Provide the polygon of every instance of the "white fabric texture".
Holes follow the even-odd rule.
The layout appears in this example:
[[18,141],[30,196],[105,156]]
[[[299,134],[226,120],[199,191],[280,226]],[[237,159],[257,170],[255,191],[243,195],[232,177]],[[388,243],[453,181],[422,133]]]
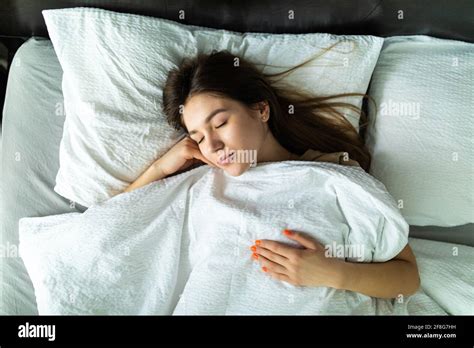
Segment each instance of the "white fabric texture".
[[457,244],[410,238],[410,245],[416,257],[421,281],[421,286],[428,297],[434,299],[437,304],[450,315],[474,315],[474,247]]
[[410,225],[456,226],[474,222],[474,120],[473,116],[474,106],[474,44],[458,41],[437,39],[425,36],[389,37],[384,43],[371,83],[369,93],[375,100],[377,108],[370,104],[369,113],[370,124],[367,134],[367,145],[373,157],[370,173],[383,182],[395,199],[403,204],[401,212]]
[[[176,143],[182,134],[168,125],[162,112],[162,91],[169,71],[179,65],[183,58],[193,57],[200,53],[209,53],[213,50],[227,50],[257,64],[266,73],[280,72],[319,55],[315,60],[283,78],[280,83],[321,96],[352,92],[365,93],[383,42],[382,38],[371,36],[338,36],[327,34],[285,34],[241,33],[185,25],[168,20],[90,8],[43,10],[48,31],[64,73],[62,84],[66,117],[60,149],[60,165],[54,189],[58,194],[87,207],[105,200],[122,191],[155,160]],[[362,100],[359,96],[337,99],[360,106]],[[345,115],[358,130],[358,118],[351,112]],[[325,53],[325,49],[337,43],[332,49]],[[265,67],[261,64],[274,65]]]
[[[359,168],[328,163],[286,161],[261,164],[235,178],[224,171],[205,166],[153,183],[129,193],[122,193],[105,202],[91,206],[86,212],[43,217],[23,218],[19,222],[20,252],[33,283],[40,314],[407,314],[407,300],[402,303],[368,297],[358,293],[323,287],[298,287],[268,277],[251,258],[250,247],[256,239],[271,239],[298,246],[280,233],[286,228],[306,233],[325,245],[363,246],[360,262],[384,262],[394,257],[407,245],[408,227],[393,199],[379,182]],[[430,306],[424,305],[425,314],[443,312],[432,302]],[[356,261],[354,255],[345,254],[348,260]]]

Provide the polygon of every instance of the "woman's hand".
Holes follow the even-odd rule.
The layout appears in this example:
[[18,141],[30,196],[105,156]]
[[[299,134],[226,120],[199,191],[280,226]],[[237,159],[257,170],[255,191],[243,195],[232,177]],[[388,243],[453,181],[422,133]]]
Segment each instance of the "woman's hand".
[[254,246],[251,247],[253,260],[260,262],[263,271],[268,273],[273,278],[284,281],[297,286],[321,286],[338,288],[341,282],[342,273],[341,270],[341,264],[345,261],[334,258],[327,258],[325,255],[325,250],[323,246],[312,238],[296,232],[284,229],[283,233],[289,238],[301,244],[302,248],[292,247],[280,242],[269,240],[257,240]]
[[401,252],[392,259],[385,262],[366,263],[362,262],[346,262],[339,258],[326,257],[324,247],[314,239],[293,231],[285,230],[284,234],[289,238],[301,244],[303,248],[291,247],[283,243],[269,240],[257,240],[256,245],[251,247],[254,259],[259,261],[264,272],[268,272],[273,278],[284,281],[297,286],[322,286],[358,292],[373,297],[392,299],[411,295],[417,292],[420,286],[420,280],[415,257],[408,243]]
[[184,169],[200,161],[204,162],[215,167],[213,164],[208,161],[201,153],[195,141],[188,137],[186,137],[173,146],[168,152],[157,160],[149,167],[131,184],[123,192],[129,192],[146,185],[154,181],[161,179]]
[[214,167],[216,167],[203,156],[197,144],[194,140],[187,136],[176,144],[157,160],[153,165],[158,168],[167,176],[171,175],[179,171],[181,171],[197,163],[202,162]]

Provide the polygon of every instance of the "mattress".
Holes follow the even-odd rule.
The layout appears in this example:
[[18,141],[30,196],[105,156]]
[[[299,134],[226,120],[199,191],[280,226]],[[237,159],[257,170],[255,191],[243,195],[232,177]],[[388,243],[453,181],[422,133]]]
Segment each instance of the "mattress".
[[0,258],[2,263],[1,272],[2,282],[1,293],[0,314],[37,314],[34,290],[23,263],[17,252],[18,238],[18,219],[27,216],[40,216],[77,211],[82,212],[86,208],[71,203],[54,192],[55,177],[59,167],[59,147],[65,114],[61,112],[62,102],[61,84],[62,70],[49,40],[33,38],[20,47],[15,56],[10,71],[3,113],[2,134],[1,180],[0,225],[1,239],[6,257]]
[[[21,258],[18,254],[18,220],[23,217],[45,216],[73,212],[83,212],[86,208],[71,202],[54,192],[55,179],[59,166],[59,146],[62,135],[64,119],[61,85],[62,71],[50,40],[32,37],[20,47],[15,56],[10,71],[3,114],[0,201],[0,229],[2,246],[6,257],[1,257],[0,314],[28,315],[37,313],[34,289]],[[421,227],[411,226],[410,237],[415,237],[474,246],[472,224],[449,228],[427,226]],[[415,253],[428,253],[436,258],[437,248],[446,248],[446,242],[428,249],[418,240],[413,248]],[[457,262],[455,258],[446,259],[446,269],[456,267],[449,262]]]

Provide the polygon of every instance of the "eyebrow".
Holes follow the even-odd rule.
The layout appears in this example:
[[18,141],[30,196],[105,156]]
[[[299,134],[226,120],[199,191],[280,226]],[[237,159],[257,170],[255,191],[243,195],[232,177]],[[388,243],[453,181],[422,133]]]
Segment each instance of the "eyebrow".
[[[220,108],[213,111],[208,115],[204,121],[204,124],[208,122],[216,115],[221,112],[224,112],[229,110],[225,108]],[[188,133],[190,135],[196,134],[197,130],[193,130]]]

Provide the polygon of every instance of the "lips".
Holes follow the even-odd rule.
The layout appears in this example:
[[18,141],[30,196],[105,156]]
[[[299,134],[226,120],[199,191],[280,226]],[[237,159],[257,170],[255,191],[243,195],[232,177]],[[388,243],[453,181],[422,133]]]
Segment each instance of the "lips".
[[222,159],[219,159],[219,164],[228,164],[232,158],[235,152],[230,153],[228,156],[227,156]]

